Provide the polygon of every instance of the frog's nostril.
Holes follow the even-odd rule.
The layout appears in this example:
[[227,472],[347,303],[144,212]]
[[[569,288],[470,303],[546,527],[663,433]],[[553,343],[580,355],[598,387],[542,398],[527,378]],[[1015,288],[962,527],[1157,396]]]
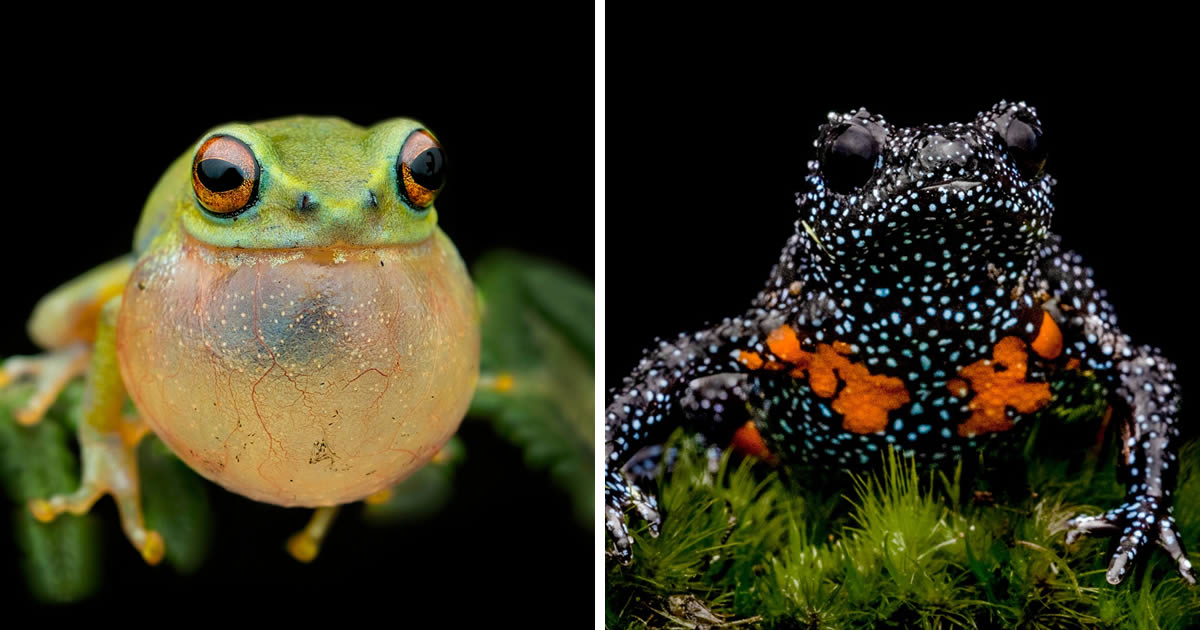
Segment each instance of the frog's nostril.
[[306,192],[297,200],[297,210],[301,212],[309,212],[313,210],[317,207],[317,202],[310,194]]
[[367,204],[369,208],[374,209],[378,209],[378,199],[373,191],[368,191],[368,195]]
[[972,146],[963,138],[950,139],[935,134],[923,138],[919,143],[917,148],[919,161],[924,168],[933,171],[954,167],[970,170],[974,169],[975,163],[975,156]]

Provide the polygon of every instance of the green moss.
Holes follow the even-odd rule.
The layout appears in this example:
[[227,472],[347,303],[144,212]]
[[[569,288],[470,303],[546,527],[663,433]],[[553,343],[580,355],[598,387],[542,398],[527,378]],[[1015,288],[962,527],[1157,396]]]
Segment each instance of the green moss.
[[[663,628],[696,621],[671,604],[688,595],[727,624],[749,619],[759,628],[1187,628],[1200,623],[1200,588],[1187,587],[1164,552],[1152,549],[1124,583],[1114,588],[1103,580],[1111,541],[1086,537],[1071,548],[1064,546],[1065,521],[1073,515],[1111,506],[1123,496],[1108,449],[1081,447],[1073,458],[1042,455],[1044,445],[1031,444],[1028,452],[1040,454],[1032,461],[958,462],[953,469],[925,470],[898,456],[886,456],[874,470],[858,475],[803,470],[789,475],[752,462],[731,463],[731,455],[724,455],[714,476],[692,442],[677,436],[672,442],[681,455],[661,489],[664,518],[660,537],[650,537],[644,523],[633,522],[634,560],[628,568],[610,561],[607,568],[606,618],[609,628]],[[1200,441],[1184,445],[1176,515],[1194,563],[1200,548]]]

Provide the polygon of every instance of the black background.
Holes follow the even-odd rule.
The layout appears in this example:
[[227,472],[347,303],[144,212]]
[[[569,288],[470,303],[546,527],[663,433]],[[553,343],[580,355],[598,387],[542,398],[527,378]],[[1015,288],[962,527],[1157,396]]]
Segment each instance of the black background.
[[[955,37],[956,30],[894,28],[898,36],[871,39],[858,22],[832,19],[826,34],[798,28],[793,39],[742,37],[723,42],[708,31],[647,52],[635,72],[623,72],[619,84],[609,83],[607,258],[607,358],[604,388],[617,386],[656,336],[668,338],[744,312],[765,281],[798,217],[793,194],[802,189],[817,130],[829,111],[852,111],[862,106],[899,126],[969,120],[1001,99],[1036,105],[1051,149],[1047,169],[1056,178],[1054,230],[1095,269],[1098,284],[1108,290],[1123,329],[1138,343],[1157,345],[1178,365],[1185,389],[1194,373],[1195,218],[1194,101],[1176,79],[1187,71],[1179,56],[1080,44],[1068,52],[1057,52],[1045,31],[1031,41]],[[734,21],[720,32],[733,33],[747,25]],[[636,112],[615,118],[613,111]]]
[[[606,387],[618,382],[655,335],[669,336],[743,310],[761,285],[790,231],[813,136],[825,113],[866,106],[899,125],[967,119],[1004,97],[1036,104],[1054,143],[1048,168],[1058,178],[1056,230],[1094,266],[1134,339],[1162,346],[1189,378],[1193,283],[1194,144],[1191,55],[1139,46],[1109,32],[1096,43],[1066,43],[1072,34],[1005,6],[991,16],[1007,33],[987,34],[960,18],[951,30],[894,23],[886,38],[864,30],[872,16],[736,19],[724,12],[704,26],[610,9],[607,28],[606,241]],[[20,330],[38,296],[96,263],[127,252],[142,201],[163,169],[207,129],[219,123],[302,113],[340,115],[363,125],[400,114],[425,121],[446,147],[452,171],[438,205],[440,222],[469,264],[487,249],[505,246],[545,255],[593,275],[592,14],[493,16],[459,15],[450,29],[397,16],[368,16],[345,41],[329,41],[333,27],[316,16],[304,25],[229,24],[245,29],[191,34],[147,28],[128,34],[90,25],[87,37],[63,27],[6,53],[3,82],[6,106],[4,203],[5,291],[0,356],[34,350]],[[286,556],[281,545],[308,513],[257,504],[212,487],[217,540],[208,563],[196,576],[178,576],[168,567],[147,568],[123,539],[110,499],[95,508],[105,526],[104,588],[86,609],[184,602],[178,614],[214,614],[236,604],[269,614],[324,610],[438,618],[445,625],[564,626],[563,619],[592,619],[594,538],[571,521],[567,502],[542,474],[525,470],[518,450],[493,437],[486,426],[467,423],[461,432],[469,453],[458,482],[463,494],[434,523],[382,531],[362,525],[353,507],[340,517],[317,563],[303,567]],[[0,530],[0,566],[6,611],[25,600],[10,535]],[[467,20],[478,30],[454,37]]]
[[[102,41],[61,39],[24,52],[6,68],[5,98],[19,110],[9,115],[5,161],[5,289],[0,356],[35,351],[24,333],[25,320],[39,296],[90,267],[129,251],[141,204],[163,170],[208,129],[224,122],[257,120],[293,114],[337,115],[364,126],[396,115],[417,118],[438,136],[451,164],[446,188],[438,200],[439,222],[469,265],[492,248],[512,248],[562,262],[589,278],[594,277],[594,103],[590,14],[566,17],[561,30],[544,32],[508,24],[461,39],[443,38],[430,24],[405,27],[380,15],[377,26],[397,29],[386,41],[362,23],[363,40],[341,42],[304,38],[321,29],[317,23],[292,32],[279,26],[277,41],[244,41],[222,36],[159,48],[135,35],[100,33]],[[593,532],[574,521],[568,500],[544,471],[527,470],[520,450],[497,437],[485,423],[468,421],[459,433],[467,450],[452,503],[431,522],[386,528],[367,526],[352,505],[340,515],[316,563],[305,567],[285,554],[283,542],[306,522],[310,512],[258,504],[210,485],[216,537],[206,565],[195,575],[179,576],[169,566],[147,567],[121,533],[113,501],[105,497],[94,509],[104,528],[101,592],[81,607],[96,609],[180,604],[177,614],[204,613],[195,603],[208,601],[215,611],[382,613],[389,620],[437,619],[437,625],[472,627],[512,617],[524,624],[560,626],[563,619],[593,621]],[[4,607],[28,602],[6,515],[0,522],[0,576],[5,580]],[[17,508],[4,500],[0,516]]]

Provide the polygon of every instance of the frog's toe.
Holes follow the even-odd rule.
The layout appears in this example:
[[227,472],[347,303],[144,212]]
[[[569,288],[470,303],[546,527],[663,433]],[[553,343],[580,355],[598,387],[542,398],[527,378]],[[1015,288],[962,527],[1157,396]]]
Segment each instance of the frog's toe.
[[156,565],[160,563],[165,554],[165,543],[162,537],[158,532],[151,530],[145,530],[145,535],[139,547],[139,549],[144,561],[151,565]]
[[623,564],[629,564],[632,558],[631,548],[632,541],[629,535],[624,515],[622,511],[610,505],[606,505],[606,526],[613,542],[613,548],[607,553],[611,556],[615,556]]
[[1172,559],[1176,562],[1178,570],[1184,580],[1193,585],[1198,583],[1191,563],[1180,541],[1180,536],[1174,521],[1173,517],[1169,516],[1159,521],[1159,529],[1158,544],[1171,555]]
[[1191,564],[1187,558],[1170,508],[1153,497],[1143,497],[1124,504],[1101,515],[1094,516],[1082,515],[1068,521],[1067,544],[1072,544],[1082,535],[1120,536],[1117,546],[1110,560],[1106,578],[1109,583],[1115,585],[1123,581],[1135,561],[1139,551],[1149,548],[1156,543],[1169,553],[1176,562],[1181,576],[1192,585],[1196,583]]
[[89,345],[85,343],[78,343],[61,349],[34,356],[15,356],[8,359],[0,366],[0,387],[4,387],[13,382],[25,379],[33,379],[35,387],[34,392],[26,404],[13,412],[15,419],[23,425],[31,425],[37,423],[57,398],[59,394],[73,378],[85,372],[89,362]]
[[59,515],[65,512],[77,515],[86,514],[94,503],[104,494],[103,490],[97,485],[84,483],[73,493],[56,495],[46,499],[34,499],[29,502],[29,508],[34,517],[40,522],[47,523],[52,521]]
[[1116,550],[1110,560],[1108,569],[1106,573],[1106,578],[1109,583],[1115,585],[1120,583],[1124,578],[1127,571],[1131,566],[1139,550],[1145,542],[1147,534],[1139,528],[1126,528],[1125,533],[1121,536]]
[[1093,534],[1106,535],[1119,531],[1117,527],[1104,516],[1092,516],[1082,515],[1070,519],[1067,524],[1068,528],[1066,539],[1066,544],[1070,545],[1075,543],[1080,536]]
[[654,495],[645,493],[635,485],[632,490],[631,501],[634,507],[643,520],[647,523],[650,534],[655,537],[659,535],[661,523],[661,517],[658,508],[657,499]]
[[165,551],[165,544],[160,534],[145,528],[143,517],[138,500],[138,493],[126,487],[119,489],[110,488],[96,480],[86,480],[74,493],[56,495],[49,498],[31,500],[28,506],[35,519],[44,523],[52,522],[59,514],[66,513],[81,515],[87,513],[98,499],[106,493],[111,493],[116,500],[123,530],[143,558],[148,564],[155,565],[162,561]]
[[327,506],[317,508],[304,529],[290,537],[286,546],[288,553],[299,562],[306,563],[312,562],[319,553],[323,541],[328,533],[333,520],[341,506]]

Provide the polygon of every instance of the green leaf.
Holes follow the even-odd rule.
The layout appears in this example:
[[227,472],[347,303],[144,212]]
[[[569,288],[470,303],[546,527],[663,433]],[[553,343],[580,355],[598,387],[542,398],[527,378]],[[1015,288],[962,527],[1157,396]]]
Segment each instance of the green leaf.
[[63,515],[47,525],[37,522],[25,506],[29,500],[72,491],[79,485],[78,463],[70,443],[69,432],[64,426],[66,409],[62,404],[54,405],[40,423],[29,427],[19,426],[12,416],[12,410],[28,399],[31,390],[25,386],[0,390],[0,476],[7,494],[19,506],[11,513],[17,540],[22,553],[22,564],[28,585],[34,597],[42,601],[67,602],[84,599],[98,588],[99,527],[95,517]]
[[528,465],[549,470],[552,477],[571,497],[579,524],[590,527],[593,521],[594,473],[594,293],[590,281],[552,263],[512,252],[494,252],[482,258],[472,272],[483,302],[481,381],[469,414],[494,420],[497,431],[524,449]]
[[138,455],[142,494],[142,507],[148,528],[158,531],[166,544],[165,558],[180,573],[191,573],[200,568],[206,556],[211,538],[212,524],[207,483],[180,460],[156,436],[148,435],[140,445]]

